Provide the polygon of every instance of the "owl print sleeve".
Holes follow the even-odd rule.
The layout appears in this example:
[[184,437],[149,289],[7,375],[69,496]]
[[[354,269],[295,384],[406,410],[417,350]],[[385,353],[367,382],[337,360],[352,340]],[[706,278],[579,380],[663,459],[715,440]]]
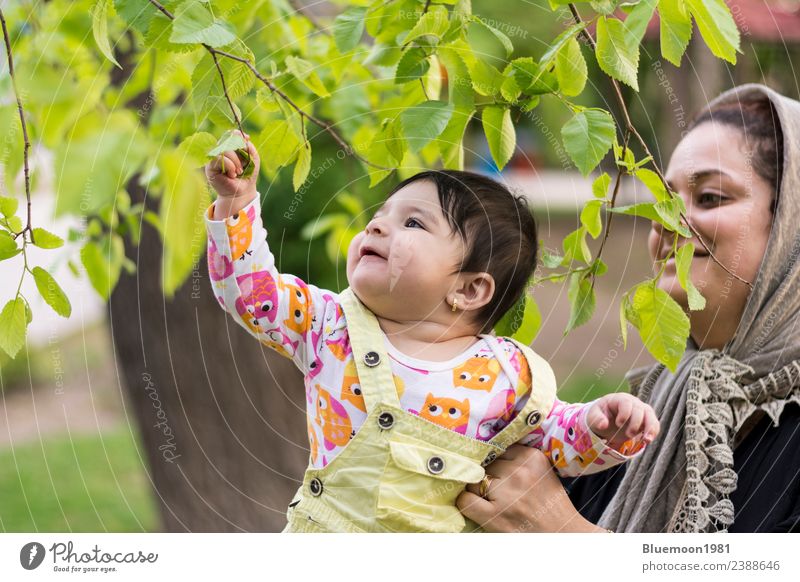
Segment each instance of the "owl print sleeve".
[[548,416],[537,429],[521,439],[519,443],[541,449],[550,460],[561,477],[569,477],[585,475],[602,471],[627,461],[636,456],[644,449],[644,444],[627,441],[620,450],[613,449],[601,438],[593,433],[587,423],[587,413],[593,402],[571,404],[556,400]]
[[307,284],[297,277],[279,273],[267,242],[267,234],[261,219],[260,199],[257,195],[255,200],[236,214],[222,220],[213,220],[213,204],[205,214],[208,237],[207,259],[212,288],[219,303],[232,316],[235,321],[265,345],[292,359],[305,374],[321,365],[315,347],[325,325],[331,326],[331,320],[342,320],[342,311],[335,293]]

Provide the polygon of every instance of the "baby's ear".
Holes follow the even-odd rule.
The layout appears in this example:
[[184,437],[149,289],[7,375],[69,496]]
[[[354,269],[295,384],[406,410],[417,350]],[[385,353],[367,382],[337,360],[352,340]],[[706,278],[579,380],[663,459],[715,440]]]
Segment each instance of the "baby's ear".
[[495,282],[493,277],[489,273],[483,272],[477,273],[462,273],[459,289],[457,289],[458,301],[457,305],[460,310],[467,311],[478,310],[491,302],[495,289]]

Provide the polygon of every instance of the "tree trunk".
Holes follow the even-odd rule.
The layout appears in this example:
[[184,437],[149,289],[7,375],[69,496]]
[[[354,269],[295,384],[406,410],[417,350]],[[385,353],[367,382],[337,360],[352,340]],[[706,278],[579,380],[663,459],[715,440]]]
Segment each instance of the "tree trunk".
[[[278,531],[285,524],[285,509],[299,483],[308,458],[303,379],[292,363],[255,341],[222,311],[211,290],[205,258],[171,300],[164,297],[161,288],[162,245],[156,230],[143,225],[140,247],[127,246],[126,254],[136,260],[139,270],[134,276],[123,274],[109,302],[109,318],[117,360],[150,465],[149,472],[166,531]],[[129,189],[132,199],[151,201],[139,186]]]

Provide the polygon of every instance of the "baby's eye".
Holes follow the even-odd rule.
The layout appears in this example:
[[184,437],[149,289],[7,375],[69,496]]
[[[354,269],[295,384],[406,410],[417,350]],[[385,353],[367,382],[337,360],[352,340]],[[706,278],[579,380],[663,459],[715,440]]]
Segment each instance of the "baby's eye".
[[410,228],[424,228],[423,226],[417,219],[413,218],[408,218],[405,223],[405,227]]

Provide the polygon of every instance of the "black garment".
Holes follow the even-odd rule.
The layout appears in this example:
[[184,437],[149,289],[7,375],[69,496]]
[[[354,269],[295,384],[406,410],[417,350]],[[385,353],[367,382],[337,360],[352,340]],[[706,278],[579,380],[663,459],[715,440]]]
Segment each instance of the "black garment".
[[[734,468],[738,475],[738,487],[731,496],[735,511],[734,522],[728,530],[732,532],[791,532],[800,533],[800,407],[792,404],[784,408],[779,427],[774,427],[771,420],[765,416],[752,430],[734,452]],[[625,472],[625,464],[609,470],[584,477],[561,479],[573,503],[583,516],[593,523],[597,522],[616,491]]]

